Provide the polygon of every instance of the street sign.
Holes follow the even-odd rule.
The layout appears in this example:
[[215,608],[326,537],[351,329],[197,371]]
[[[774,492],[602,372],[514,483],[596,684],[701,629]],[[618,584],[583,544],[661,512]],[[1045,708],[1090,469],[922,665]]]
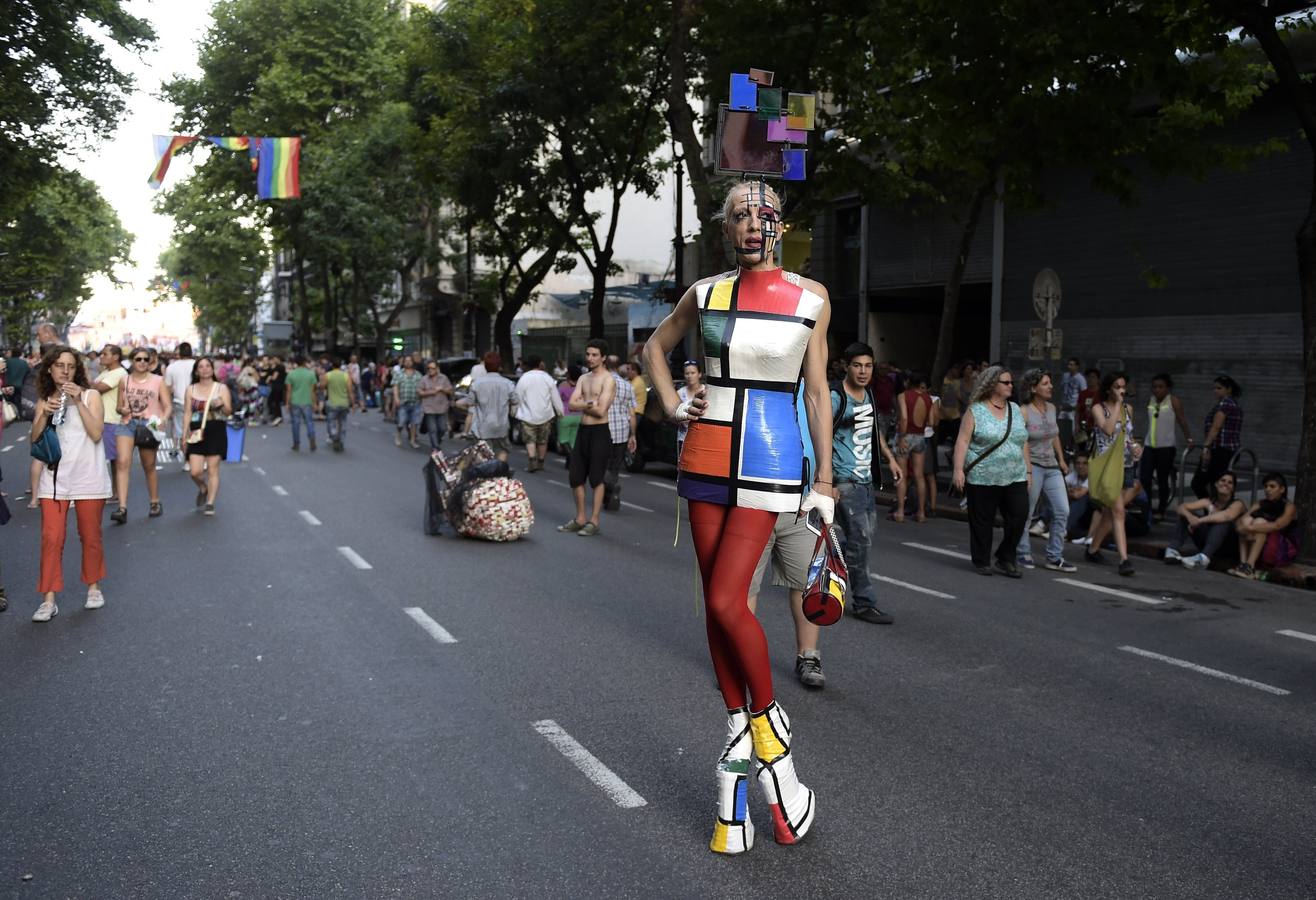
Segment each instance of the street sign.
[[1055,328],[1047,329],[1043,327],[1033,327],[1029,329],[1028,356],[1029,361],[1060,360],[1063,344],[1063,329]]
[[1048,328],[1059,313],[1062,295],[1059,276],[1055,271],[1049,268],[1045,268],[1036,275],[1033,285],[1032,296],[1034,310],[1040,320],[1044,322]]

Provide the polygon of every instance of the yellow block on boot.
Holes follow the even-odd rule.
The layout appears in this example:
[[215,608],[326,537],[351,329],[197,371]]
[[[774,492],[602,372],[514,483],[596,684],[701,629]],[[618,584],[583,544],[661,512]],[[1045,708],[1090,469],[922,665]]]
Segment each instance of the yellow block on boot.
[[762,712],[753,715],[750,722],[756,756],[762,763],[769,763],[784,755],[789,751],[789,747],[777,733],[774,727],[769,714],[773,707],[770,706]]

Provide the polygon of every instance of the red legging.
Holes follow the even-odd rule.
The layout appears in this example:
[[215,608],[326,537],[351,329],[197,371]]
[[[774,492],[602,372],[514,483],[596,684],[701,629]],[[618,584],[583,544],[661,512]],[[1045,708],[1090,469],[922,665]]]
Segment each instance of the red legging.
[[777,514],[770,511],[727,506],[690,500],[689,515],[694,544],[702,578],[707,615],[707,632],[712,660],[719,685],[728,709],[746,706],[745,688],[747,684],[754,712],[766,708],[774,698],[766,637],[758,621],[747,605],[748,590],[759,559],[776,522]]

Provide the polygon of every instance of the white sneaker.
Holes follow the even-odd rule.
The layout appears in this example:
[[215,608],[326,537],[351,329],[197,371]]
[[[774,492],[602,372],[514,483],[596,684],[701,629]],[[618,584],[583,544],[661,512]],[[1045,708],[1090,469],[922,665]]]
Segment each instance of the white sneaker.
[[1210,560],[1205,554],[1199,553],[1192,556],[1182,558],[1182,565],[1186,568],[1195,568],[1200,567],[1204,568],[1209,566]]
[[32,622],[47,622],[56,615],[58,614],[58,608],[56,604],[52,602],[42,602],[32,617]]
[[1029,530],[1029,534],[1033,536],[1042,536],[1046,530],[1046,524],[1044,520],[1039,519]]
[[98,589],[89,589],[83,609],[99,609],[105,605],[105,601],[103,593]]
[[1167,547],[1164,553],[1164,560],[1168,562],[1177,561],[1183,561],[1183,557],[1178,550],[1172,547]]
[[1086,546],[1090,545],[1091,541],[1090,537],[1084,536],[1071,540],[1071,545],[1079,545]]

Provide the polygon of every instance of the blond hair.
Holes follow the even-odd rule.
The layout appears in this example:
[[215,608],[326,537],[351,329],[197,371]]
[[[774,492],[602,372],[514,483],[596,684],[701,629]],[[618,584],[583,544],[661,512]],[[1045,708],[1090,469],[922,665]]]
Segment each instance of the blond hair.
[[729,218],[736,202],[744,193],[749,193],[761,188],[764,195],[770,197],[775,209],[781,211],[781,203],[779,195],[770,185],[760,180],[754,181],[742,181],[732,184],[727,191],[724,201],[721,217],[724,221]]
[[993,365],[987,367],[980,372],[975,381],[970,397],[970,403],[981,402],[988,399],[994,391],[1000,375],[1007,371],[1004,366]]

